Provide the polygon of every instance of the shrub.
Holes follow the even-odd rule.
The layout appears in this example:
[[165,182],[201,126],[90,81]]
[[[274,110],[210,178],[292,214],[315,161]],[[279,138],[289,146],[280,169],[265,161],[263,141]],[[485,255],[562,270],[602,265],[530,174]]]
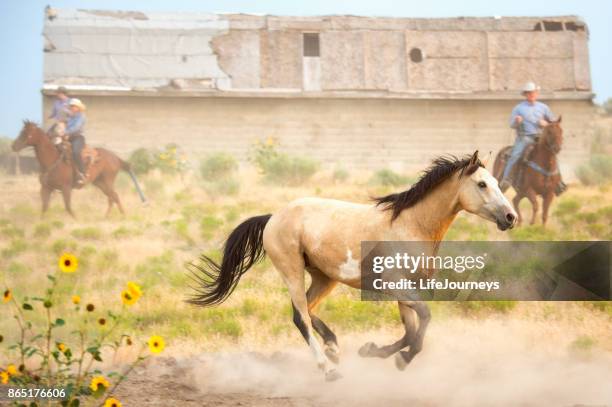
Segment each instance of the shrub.
[[584,185],[600,185],[612,181],[612,155],[606,154],[593,154],[587,163],[580,166],[576,169],[576,175]]
[[231,155],[222,152],[218,153],[210,154],[200,161],[200,174],[204,180],[212,179],[227,178],[234,174],[238,167],[238,164],[235,158]]
[[130,164],[133,171],[137,174],[145,174],[155,167],[155,158],[153,152],[144,148],[140,148],[132,152],[128,160]]
[[410,182],[410,178],[397,173],[389,169],[382,169],[375,172],[369,182],[371,185],[380,186],[400,186],[405,185]]
[[145,174],[156,168],[165,173],[173,174],[182,172],[188,168],[188,163],[186,157],[183,153],[179,152],[179,148],[176,144],[172,143],[167,145],[162,151],[150,149],[140,148],[132,152],[128,161],[136,174]]
[[188,167],[188,163],[185,154],[179,151],[178,145],[173,143],[166,145],[165,149],[155,155],[155,166],[160,169],[163,173],[172,174],[183,173]]
[[346,169],[342,168],[336,168],[333,173],[332,176],[333,180],[340,183],[345,182],[347,181],[350,175],[348,171]]
[[319,170],[319,162],[310,158],[293,156],[277,151],[274,141],[271,138],[265,143],[257,143],[251,155],[251,160],[258,168],[267,182],[285,185],[298,185],[303,183],[313,176]]

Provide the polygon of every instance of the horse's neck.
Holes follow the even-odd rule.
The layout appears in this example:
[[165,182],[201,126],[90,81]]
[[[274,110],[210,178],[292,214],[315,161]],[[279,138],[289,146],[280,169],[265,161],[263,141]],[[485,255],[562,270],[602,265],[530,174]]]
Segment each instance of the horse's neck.
[[541,166],[545,169],[549,170],[553,170],[556,166],[556,154],[551,151],[547,148],[546,143],[542,141],[537,144],[534,149],[532,156],[532,160]]
[[45,170],[51,167],[59,158],[59,153],[41,129],[38,136],[39,138],[39,142],[35,144],[34,148],[37,159],[43,169]]
[[425,196],[422,200],[412,207],[404,210],[398,219],[397,226],[411,234],[410,238],[416,238],[425,240],[438,242],[442,240],[458,213],[458,182],[455,175],[448,180],[437,186]]

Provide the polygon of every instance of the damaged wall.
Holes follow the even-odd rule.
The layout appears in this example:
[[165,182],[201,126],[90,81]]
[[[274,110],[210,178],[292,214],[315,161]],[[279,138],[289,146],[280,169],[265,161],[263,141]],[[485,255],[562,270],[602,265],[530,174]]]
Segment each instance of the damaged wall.
[[169,86],[172,79],[195,80],[206,80],[215,87],[228,87],[229,77],[220,67],[217,58],[210,45],[212,39],[227,32],[228,21],[213,14],[194,13],[186,14],[151,14],[105,11],[71,10],[60,10],[53,19],[46,18],[43,34],[45,38],[44,83],[56,83],[62,85],[122,86],[134,89],[147,89]]
[[[53,19],[47,18],[44,31],[46,39],[45,85],[57,85],[123,86],[127,90],[143,89],[157,91],[167,89],[215,91],[250,90],[272,94],[281,89],[319,92],[321,96],[332,95],[337,91],[406,93],[447,92],[501,93],[518,90],[528,79],[540,83],[545,91],[589,92],[591,88],[588,55],[588,29],[577,17],[531,18],[455,18],[439,19],[373,18],[349,16],[289,17],[230,14],[219,15],[198,13],[181,14],[72,10],[56,10]],[[318,33],[321,51],[318,62],[310,60],[309,64],[320,70],[320,83],[309,84],[305,90],[303,34]]]

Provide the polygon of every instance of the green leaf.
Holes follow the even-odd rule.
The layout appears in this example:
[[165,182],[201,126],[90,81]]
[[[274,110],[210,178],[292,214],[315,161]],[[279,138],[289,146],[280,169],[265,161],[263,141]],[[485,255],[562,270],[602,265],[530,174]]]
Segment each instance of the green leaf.
[[48,274],[50,275],[47,275],[47,277],[50,281],[54,282],[56,281],[56,277],[52,275]]
[[55,322],[56,327],[57,326],[61,326],[65,325],[65,321],[63,319],[59,318],[57,318]]
[[32,304],[31,306],[29,303],[23,303],[22,307],[24,310],[28,310],[29,311],[33,310]]

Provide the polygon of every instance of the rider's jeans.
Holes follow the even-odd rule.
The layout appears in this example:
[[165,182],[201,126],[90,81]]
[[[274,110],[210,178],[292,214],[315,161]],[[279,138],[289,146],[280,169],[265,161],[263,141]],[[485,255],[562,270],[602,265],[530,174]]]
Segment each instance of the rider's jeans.
[[521,157],[526,147],[534,143],[535,135],[518,135],[514,145],[509,159],[505,167],[502,179],[507,179],[513,167],[518,161]]
[[84,172],[84,168],[83,163],[81,157],[81,153],[83,149],[85,144],[85,138],[81,135],[76,135],[71,137],[72,150],[73,154],[73,158],[77,165],[77,167],[82,175]]

